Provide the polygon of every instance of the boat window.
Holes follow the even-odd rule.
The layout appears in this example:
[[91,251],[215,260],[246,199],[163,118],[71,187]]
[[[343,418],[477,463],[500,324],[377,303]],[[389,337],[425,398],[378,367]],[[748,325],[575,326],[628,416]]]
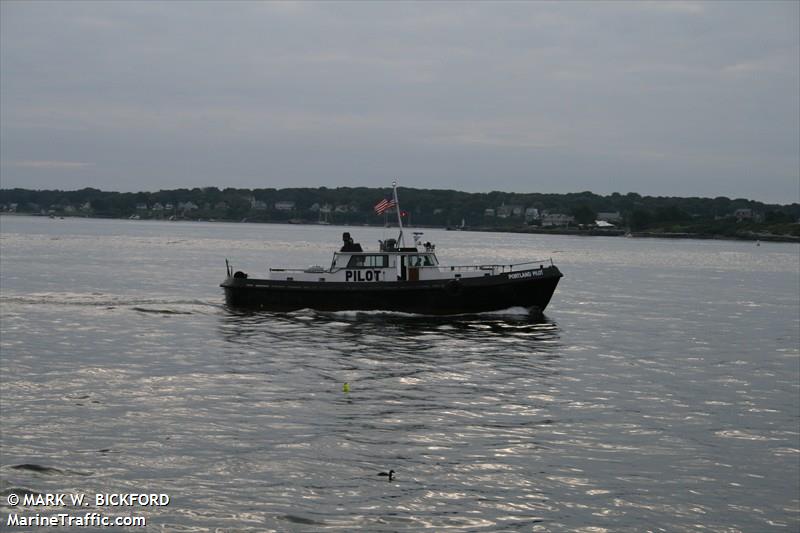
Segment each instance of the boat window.
[[347,268],[384,268],[388,267],[388,255],[353,255],[348,262]]
[[407,256],[407,262],[408,266],[415,267],[422,267],[435,266],[432,256],[425,254],[427,255],[411,255]]

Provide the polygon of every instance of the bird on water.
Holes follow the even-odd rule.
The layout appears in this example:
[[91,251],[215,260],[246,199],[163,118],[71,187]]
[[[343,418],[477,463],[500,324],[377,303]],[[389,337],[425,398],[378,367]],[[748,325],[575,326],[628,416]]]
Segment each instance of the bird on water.
[[393,480],[393,476],[395,472],[394,470],[389,470],[389,472],[381,472],[376,475],[381,476],[388,476],[388,481],[392,482],[391,481]]

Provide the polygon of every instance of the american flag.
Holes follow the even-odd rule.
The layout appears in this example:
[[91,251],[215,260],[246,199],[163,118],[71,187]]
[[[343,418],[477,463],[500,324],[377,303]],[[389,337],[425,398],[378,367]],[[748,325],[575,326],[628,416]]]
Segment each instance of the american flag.
[[377,203],[374,207],[375,212],[378,214],[382,214],[386,211],[395,207],[396,203],[394,199],[390,198],[384,198]]

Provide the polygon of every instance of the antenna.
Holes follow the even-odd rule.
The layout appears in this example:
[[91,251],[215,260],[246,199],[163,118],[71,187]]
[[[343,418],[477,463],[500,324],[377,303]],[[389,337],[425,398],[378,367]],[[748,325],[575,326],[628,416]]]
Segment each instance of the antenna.
[[400,232],[398,238],[398,247],[405,247],[403,235],[403,227],[401,218],[401,211],[398,197],[397,192],[397,182],[393,180],[392,184],[393,188],[393,193],[395,205],[397,211],[398,225]]

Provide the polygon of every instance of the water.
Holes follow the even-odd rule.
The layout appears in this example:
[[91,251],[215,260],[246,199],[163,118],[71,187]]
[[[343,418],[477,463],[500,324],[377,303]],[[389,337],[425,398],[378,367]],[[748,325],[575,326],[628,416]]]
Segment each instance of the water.
[[[166,493],[171,503],[159,508],[90,506],[66,511],[144,516],[148,525],[131,531],[418,531],[797,531],[800,526],[800,263],[796,244],[521,235],[426,230],[425,239],[437,243],[440,260],[450,263],[511,262],[551,256],[565,275],[542,321],[536,322],[518,311],[446,318],[381,313],[240,314],[223,308],[224,258],[254,276],[271,266],[326,265],[344,230],[369,247],[385,237],[382,229],[4,217],[0,221],[0,422],[0,529],[27,529],[6,525],[9,513],[51,515],[62,508],[9,506],[10,493]],[[377,472],[396,470],[392,483]]]

